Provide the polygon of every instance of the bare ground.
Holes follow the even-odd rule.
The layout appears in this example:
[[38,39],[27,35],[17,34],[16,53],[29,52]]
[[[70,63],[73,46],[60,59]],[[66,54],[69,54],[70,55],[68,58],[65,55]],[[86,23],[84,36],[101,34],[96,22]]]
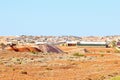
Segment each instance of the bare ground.
[[[73,56],[74,52],[74,51],[78,50],[79,54],[80,53],[78,49],[78,48],[73,47],[75,48],[60,48],[64,51],[68,52],[67,54],[65,53],[60,54],[38,53],[34,54],[29,52],[22,52],[4,51],[0,51],[0,80],[108,80],[112,77],[119,75],[120,75],[120,54],[118,53],[103,53],[99,52],[93,53],[83,53],[83,56]],[[105,48],[99,48],[100,50]],[[92,49],[94,49],[93,47]]]

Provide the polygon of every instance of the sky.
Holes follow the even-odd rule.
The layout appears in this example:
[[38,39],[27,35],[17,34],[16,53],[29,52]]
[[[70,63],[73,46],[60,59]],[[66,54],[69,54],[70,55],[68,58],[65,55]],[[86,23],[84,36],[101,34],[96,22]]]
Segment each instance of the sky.
[[120,35],[120,0],[0,0],[0,35],[43,35],[50,36],[48,35],[59,36],[65,35],[82,36],[97,36],[116,35]]

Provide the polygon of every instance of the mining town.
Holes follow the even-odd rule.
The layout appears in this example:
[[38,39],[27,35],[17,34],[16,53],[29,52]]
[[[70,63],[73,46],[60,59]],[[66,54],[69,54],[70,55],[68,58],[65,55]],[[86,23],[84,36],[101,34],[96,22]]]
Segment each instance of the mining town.
[[76,36],[33,36],[21,35],[19,36],[0,36],[0,80],[114,80],[114,77],[118,76],[119,78],[120,72],[120,37],[119,35],[109,36],[86,36],[82,37]]

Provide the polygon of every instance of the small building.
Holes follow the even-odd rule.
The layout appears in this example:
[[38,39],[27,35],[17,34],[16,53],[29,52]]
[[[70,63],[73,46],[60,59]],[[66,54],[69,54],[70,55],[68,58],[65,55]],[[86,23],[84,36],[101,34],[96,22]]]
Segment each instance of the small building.
[[107,47],[107,42],[91,42],[81,41],[76,44],[79,46],[103,46]]
[[66,44],[68,46],[77,46],[77,41],[67,41]]

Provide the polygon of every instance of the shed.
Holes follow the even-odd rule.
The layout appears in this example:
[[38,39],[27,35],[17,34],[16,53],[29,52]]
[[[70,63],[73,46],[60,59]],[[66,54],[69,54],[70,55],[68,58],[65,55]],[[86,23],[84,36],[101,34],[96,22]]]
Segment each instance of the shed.
[[66,42],[67,46],[77,46],[77,41],[68,41]]
[[108,44],[105,42],[89,42],[91,41],[87,42],[85,41],[80,41],[80,43],[79,41],[77,45],[80,46],[106,46]]

